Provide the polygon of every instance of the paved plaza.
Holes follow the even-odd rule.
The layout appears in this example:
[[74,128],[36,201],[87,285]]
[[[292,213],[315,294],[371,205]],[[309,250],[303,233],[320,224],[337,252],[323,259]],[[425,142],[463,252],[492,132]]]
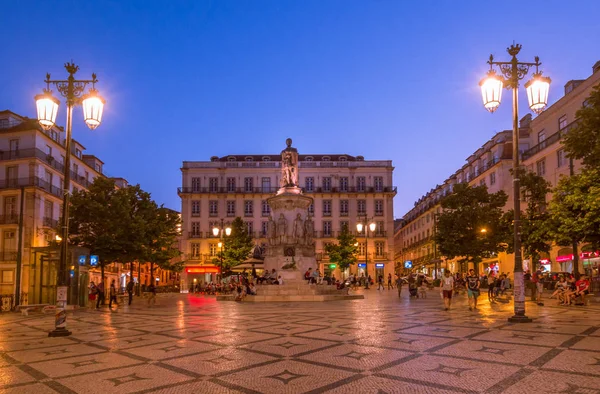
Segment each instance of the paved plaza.
[[53,316],[0,314],[0,392],[5,393],[307,393],[584,393],[600,393],[600,305],[596,302],[587,307],[559,307],[548,301],[543,308],[528,302],[528,314],[536,320],[530,324],[514,325],[506,323],[513,305],[483,302],[479,311],[469,313],[464,295],[459,297],[451,311],[443,311],[438,291],[429,291],[427,299],[408,299],[405,292],[399,300],[395,291],[379,291],[370,289],[363,300],[322,303],[286,303],[264,304],[217,302],[214,297],[180,294],[162,295],[156,308],[148,308],[137,299],[133,308],[121,307],[116,311],[78,311],[68,320],[73,336],[65,338],[47,338],[47,331],[53,326]]

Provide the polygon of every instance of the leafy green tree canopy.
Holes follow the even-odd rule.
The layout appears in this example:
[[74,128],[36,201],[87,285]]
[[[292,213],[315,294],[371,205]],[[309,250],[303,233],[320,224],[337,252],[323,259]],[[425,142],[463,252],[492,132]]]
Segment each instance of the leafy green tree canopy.
[[450,259],[459,258],[460,262],[473,262],[477,273],[479,264],[483,258],[499,252],[506,251],[512,234],[509,227],[503,219],[503,208],[507,200],[507,195],[502,191],[494,193],[489,193],[486,186],[470,186],[466,183],[455,184],[453,193],[442,200],[441,204],[443,211],[438,218],[435,239],[437,247],[441,254]]
[[241,217],[236,217],[231,225],[231,235],[224,238],[223,265],[223,270],[226,271],[242,263],[248,258],[254,248],[252,236],[248,234],[246,226]]
[[590,96],[586,101],[586,105],[577,111],[576,115],[577,121],[574,127],[573,126],[563,138],[563,144],[568,156],[577,159],[582,159],[584,166],[600,169],[600,84],[593,89]]
[[347,226],[343,226],[341,231],[337,238],[337,244],[327,244],[325,247],[326,252],[328,253],[330,262],[337,264],[342,272],[356,263],[357,259],[358,247],[356,238],[349,230]]

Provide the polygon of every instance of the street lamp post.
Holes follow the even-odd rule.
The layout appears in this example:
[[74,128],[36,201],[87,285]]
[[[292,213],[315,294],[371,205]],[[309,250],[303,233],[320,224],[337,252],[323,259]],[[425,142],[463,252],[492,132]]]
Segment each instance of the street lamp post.
[[[47,85],[42,94],[35,96],[38,120],[42,128],[48,130],[54,127],[58,110],[59,100],[52,95],[50,85],[56,86],[57,90],[66,100],[67,110],[65,144],[62,214],[61,221],[61,247],[57,283],[57,306],[55,318],[55,329],[48,334],[52,337],[67,336],[72,333],[66,329],[66,315],[67,291],[68,287],[67,280],[68,235],[71,168],[71,144],[73,108],[78,105],[82,105],[84,120],[88,127],[93,130],[100,125],[102,117],[105,100],[98,95],[95,85],[98,81],[94,72],[91,80],[76,80],[74,76],[80,67],[71,62],[63,65],[69,74],[67,80],[51,80],[48,72],[44,81]],[[93,84],[87,94],[83,94],[88,84]]]
[[[525,84],[530,108],[537,114],[541,113],[547,105],[550,78],[542,76],[542,72],[538,69],[541,63],[536,55],[534,63],[519,62],[516,56],[520,52],[521,44],[513,44],[506,50],[512,58],[507,62],[496,62],[491,54],[488,62],[490,69],[487,76],[480,83],[484,105],[487,110],[492,113],[500,106],[503,84],[508,89],[512,89],[513,101],[513,181],[514,215],[514,252],[515,256],[514,273],[514,316],[508,318],[509,322],[531,322],[532,320],[525,315],[525,301],[523,267],[520,234],[520,197],[519,162],[519,136],[518,93],[519,81],[527,75],[530,67],[535,66],[536,70],[532,79]],[[498,67],[503,77],[496,74],[494,66]]]
[[231,227],[224,227],[224,219],[221,218],[220,227],[215,226],[212,230],[215,237],[219,236],[220,242],[217,244],[220,249],[220,280],[222,283],[223,275],[223,254],[224,240],[224,236],[229,236],[231,233]]
[[[365,289],[369,289],[368,261],[368,232],[369,228],[373,233],[376,228],[376,223],[370,220],[365,217],[363,222],[359,221],[356,226],[359,233],[362,232],[364,226],[365,234],[365,283],[366,281]],[[367,223],[370,221],[369,225]]]

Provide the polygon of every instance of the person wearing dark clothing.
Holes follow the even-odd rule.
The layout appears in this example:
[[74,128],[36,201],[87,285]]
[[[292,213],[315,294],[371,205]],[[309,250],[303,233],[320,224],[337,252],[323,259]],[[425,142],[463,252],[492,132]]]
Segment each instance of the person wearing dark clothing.
[[388,290],[393,289],[393,285],[391,272],[389,275],[388,273],[388,279],[387,284]]
[[381,289],[385,290],[383,275],[379,275],[378,278],[378,291],[381,287]]
[[134,286],[133,278],[132,280],[131,278],[127,285],[126,290],[127,288],[128,298],[128,305],[131,305],[132,301]]
[[112,306],[113,300],[116,306],[117,305],[117,292],[114,278],[111,282],[109,292],[110,299],[109,300],[109,308],[113,307]]
[[99,309],[100,303],[103,302],[104,298],[105,286],[103,280],[101,280],[97,285],[97,294],[96,309]]

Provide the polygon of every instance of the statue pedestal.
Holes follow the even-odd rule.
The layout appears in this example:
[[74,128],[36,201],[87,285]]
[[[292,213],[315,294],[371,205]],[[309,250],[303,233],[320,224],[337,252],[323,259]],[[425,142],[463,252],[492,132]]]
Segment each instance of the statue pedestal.
[[[270,197],[267,201],[271,209],[272,216],[277,226],[276,237],[269,240],[268,253],[264,261],[265,271],[275,269],[284,280],[303,280],[304,272],[309,268],[316,269],[315,246],[313,236],[307,237],[304,227],[308,214],[308,208],[313,202],[313,198],[302,195],[301,189],[297,187],[286,187],[280,189],[275,197]],[[300,237],[295,230],[298,214],[301,219],[302,228]],[[283,266],[294,266],[295,268],[283,270]],[[281,226],[284,221],[286,226]]]

